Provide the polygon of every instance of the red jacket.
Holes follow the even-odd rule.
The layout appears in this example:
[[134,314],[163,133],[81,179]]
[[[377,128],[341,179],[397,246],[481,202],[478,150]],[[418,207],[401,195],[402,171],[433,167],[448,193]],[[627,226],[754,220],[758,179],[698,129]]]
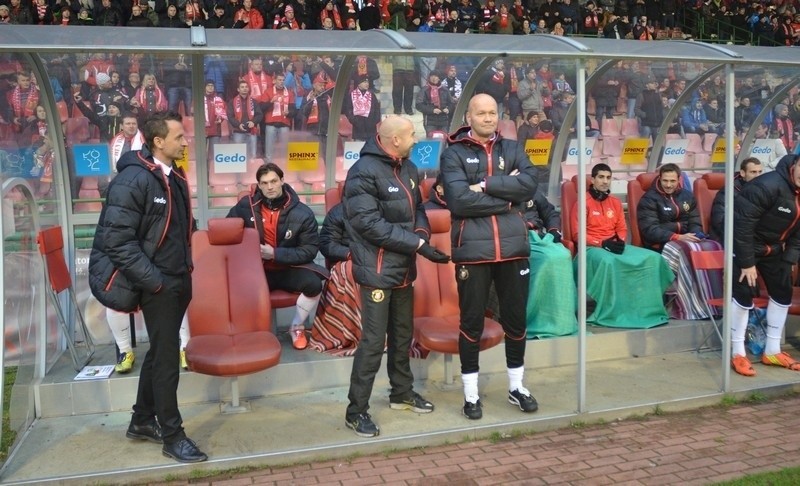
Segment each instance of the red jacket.
[[[603,201],[598,201],[591,197],[587,191],[587,216],[586,220],[587,230],[587,246],[601,247],[603,241],[616,235],[624,241],[627,235],[627,230],[622,205],[619,199],[610,196]],[[570,226],[573,238],[577,243],[578,233],[577,201],[572,209],[571,214]]]

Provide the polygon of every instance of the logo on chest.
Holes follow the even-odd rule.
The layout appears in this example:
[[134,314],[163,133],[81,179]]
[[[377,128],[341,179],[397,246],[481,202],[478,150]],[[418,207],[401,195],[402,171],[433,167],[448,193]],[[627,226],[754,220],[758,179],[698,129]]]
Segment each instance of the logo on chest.
[[161,204],[165,205],[167,202],[165,198],[156,196],[153,200],[154,203]]
[[791,209],[780,206],[777,209],[778,211],[783,212],[789,214],[791,214]]
[[393,193],[399,192],[399,188],[397,187],[391,186],[387,188],[388,192]]

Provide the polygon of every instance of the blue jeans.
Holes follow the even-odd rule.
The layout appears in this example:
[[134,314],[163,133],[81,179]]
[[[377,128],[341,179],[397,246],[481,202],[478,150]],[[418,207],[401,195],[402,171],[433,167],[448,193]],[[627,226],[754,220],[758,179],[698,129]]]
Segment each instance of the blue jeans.
[[252,158],[256,156],[257,144],[257,137],[255,134],[238,132],[231,133],[233,143],[246,143],[247,147],[247,154],[248,158]]
[[178,106],[180,101],[183,101],[185,116],[192,116],[192,92],[190,88],[186,87],[169,87],[167,90],[168,107],[171,112],[178,112]]
[[[265,127],[265,138],[264,142],[265,160],[268,162],[272,162],[275,149],[276,142],[281,145],[285,146],[288,141],[289,130],[290,130],[288,126],[276,126],[267,124]],[[277,158],[280,159],[281,154],[277,154]]]

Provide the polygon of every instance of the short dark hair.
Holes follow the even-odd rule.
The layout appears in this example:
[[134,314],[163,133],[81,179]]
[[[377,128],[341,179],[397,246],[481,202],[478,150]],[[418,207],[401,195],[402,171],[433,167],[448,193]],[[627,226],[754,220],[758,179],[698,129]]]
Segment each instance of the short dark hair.
[[259,182],[261,177],[269,172],[274,172],[278,175],[280,179],[284,179],[284,172],[279,166],[274,163],[265,163],[258,168],[256,172],[256,182]]
[[669,163],[662,165],[659,169],[659,176],[660,176],[667,172],[676,172],[679,177],[680,177],[682,172],[680,168],[677,164],[673,163]]
[[597,177],[597,176],[601,171],[605,171],[613,174],[612,170],[608,164],[604,163],[598,163],[592,167],[591,174],[591,178]]
[[178,123],[182,123],[182,117],[179,113],[173,112],[166,111],[162,112],[156,112],[149,116],[145,122],[142,131],[146,143],[152,150],[155,137],[166,138],[169,132],[167,121],[177,121]]
[[750,157],[743,160],[740,165],[740,170],[745,171],[747,170],[747,166],[752,163],[752,164],[761,165],[761,161],[758,158],[754,157]]

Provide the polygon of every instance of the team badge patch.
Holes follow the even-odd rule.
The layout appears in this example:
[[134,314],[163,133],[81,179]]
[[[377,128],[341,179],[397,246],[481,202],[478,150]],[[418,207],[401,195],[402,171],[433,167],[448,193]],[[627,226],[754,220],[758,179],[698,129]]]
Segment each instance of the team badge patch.
[[615,213],[613,209],[610,209],[606,211],[606,217],[609,219],[614,219],[615,217]]
[[499,158],[498,170],[504,170],[504,159],[501,155]]
[[464,281],[462,280],[467,280],[469,277],[469,272],[466,267],[461,266],[458,270],[458,279]]
[[684,201],[682,206],[684,211],[687,212],[690,210],[690,206],[688,202]]
[[414,190],[416,186],[416,185],[413,179],[410,179],[410,181],[411,189]]
[[374,302],[379,303],[383,301],[385,296],[383,290],[379,289],[376,289],[371,292],[371,297],[373,301]]
[[293,234],[291,230],[287,230],[285,234],[285,239],[287,240],[292,238]]

